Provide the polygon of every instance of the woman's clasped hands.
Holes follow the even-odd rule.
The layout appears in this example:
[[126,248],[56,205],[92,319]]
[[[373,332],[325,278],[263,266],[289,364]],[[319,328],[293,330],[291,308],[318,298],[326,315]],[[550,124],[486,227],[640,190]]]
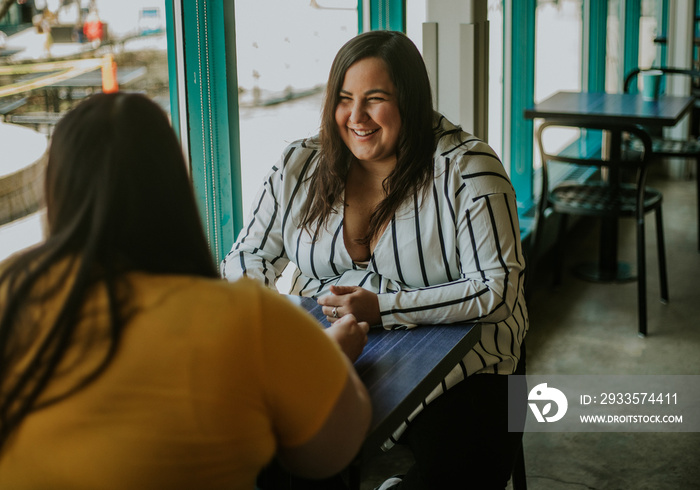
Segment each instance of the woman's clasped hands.
[[330,289],[331,294],[320,297],[317,301],[330,323],[334,323],[339,318],[345,315],[351,314],[355,316],[359,322],[366,322],[370,325],[382,325],[377,294],[363,288],[356,286],[331,286]]
[[330,286],[331,294],[322,297],[317,300],[331,325],[325,332],[338,343],[343,351],[352,362],[358,358],[367,342],[367,335],[370,325],[381,324],[378,301],[376,294],[362,288],[353,286]]

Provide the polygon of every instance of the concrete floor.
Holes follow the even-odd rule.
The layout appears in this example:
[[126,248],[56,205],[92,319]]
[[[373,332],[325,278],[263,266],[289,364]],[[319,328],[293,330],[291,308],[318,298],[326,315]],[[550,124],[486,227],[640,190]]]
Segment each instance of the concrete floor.
[[[546,258],[530,270],[532,288],[529,302],[530,330],[527,338],[528,352],[528,374],[635,374],[700,375],[700,256],[697,239],[696,182],[671,180],[658,171],[648,182],[664,193],[664,228],[667,251],[670,302],[666,306],[659,301],[658,268],[654,220],[650,214],[647,219],[648,336],[640,339],[637,334],[636,301],[636,282],[621,284],[594,284],[579,280],[567,270],[562,285],[556,290],[551,288],[551,277]],[[524,434],[524,449],[528,490],[637,489],[673,490],[700,489],[700,433],[589,433],[573,432],[551,433],[532,432]],[[362,490],[371,490],[389,476],[404,472],[411,463],[411,455],[402,447],[397,447],[364,465]],[[565,267],[569,267],[583,258],[595,259],[598,230],[594,221],[581,220],[568,237]],[[619,258],[632,264],[635,260],[635,240],[632,220],[624,220],[621,225]]]

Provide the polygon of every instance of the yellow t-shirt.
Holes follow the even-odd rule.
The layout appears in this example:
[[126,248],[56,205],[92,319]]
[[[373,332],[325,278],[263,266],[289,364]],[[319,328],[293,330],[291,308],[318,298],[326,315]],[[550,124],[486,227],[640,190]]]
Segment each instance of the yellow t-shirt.
[[[66,399],[29,415],[6,445],[0,459],[0,489],[206,489],[210,488],[253,489],[256,475],[272,458],[278,445],[293,446],[307,442],[321,428],[345,384],[348,372],[339,348],[326,336],[312,318],[283,298],[245,279],[232,284],[221,280],[188,277],[130,274],[130,282],[137,309],[126,328],[115,358],[104,373],[93,383]],[[58,393],[75,382],[84,370],[98,361],[104,344],[99,335],[105,335],[104,293],[100,291],[90,297],[79,331],[81,339],[92,339],[91,349],[74,348],[67,362],[79,361],[50,385],[46,394]],[[37,315],[44,323],[56,313],[55,306]]]

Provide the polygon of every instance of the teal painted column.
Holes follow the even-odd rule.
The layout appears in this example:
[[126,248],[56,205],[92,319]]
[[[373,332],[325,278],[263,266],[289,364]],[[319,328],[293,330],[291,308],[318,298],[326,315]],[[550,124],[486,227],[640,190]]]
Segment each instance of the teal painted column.
[[620,93],[622,90],[622,85],[624,81],[624,77],[632,70],[639,66],[639,41],[640,31],[641,3],[636,0],[625,0],[624,5],[623,21],[624,27],[624,36],[622,40],[624,48],[623,57],[623,71],[620,78]]
[[370,0],[369,5],[369,14],[370,24],[369,29],[364,25],[363,1],[358,0],[358,15],[360,30],[362,32],[369,30],[389,30],[406,32],[406,17],[405,0]]
[[187,105],[187,118],[189,126],[189,152],[192,180],[205,231],[215,260],[220,261],[230,249],[242,224],[242,217],[239,131],[234,19],[234,2],[222,0],[195,0],[182,2],[185,85]]
[[357,22],[358,27],[358,33],[362,33],[365,32],[364,11],[364,5],[363,0],[357,0],[357,9],[358,19],[357,17],[358,23]]
[[516,191],[519,205],[524,211],[533,205],[533,121],[525,119],[523,115],[524,109],[534,104],[535,15],[537,0],[511,0],[504,3],[504,41],[503,45],[505,50],[504,64],[504,115],[503,119],[504,149],[503,155],[504,163],[510,166],[510,177]]
[[[667,37],[668,29],[669,7],[668,0],[661,0],[659,5],[657,5],[657,17],[659,21],[657,28],[658,35]],[[668,66],[667,43],[660,43],[657,49],[657,53],[658,57],[655,65],[664,67]],[[697,10],[697,2],[696,3],[696,12]]]
[[165,1],[166,27],[167,48],[168,70],[169,74],[168,81],[169,87],[170,109],[171,123],[179,139],[181,139],[180,128],[180,113],[178,99],[178,95],[180,91],[178,80],[177,39],[175,33],[175,18],[173,1]]
[[608,12],[608,0],[589,0],[583,4],[584,29],[583,34],[584,40],[583,45],[585,52],[582,58],[584,71],[583,89],[592,92],[605,92],[607,24]]

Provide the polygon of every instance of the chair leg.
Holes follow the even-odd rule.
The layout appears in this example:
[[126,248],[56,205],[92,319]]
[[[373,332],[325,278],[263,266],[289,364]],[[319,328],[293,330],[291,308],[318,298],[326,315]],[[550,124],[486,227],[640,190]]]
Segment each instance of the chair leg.
[[565,214],[560,214],[559,228],[558,230],[555,249],[556,249],[555,265],[553,285],[556,287],[560,286],[562,282],[563,270],[563,248],[564,250],[563,242],[566,231],[568,216]]
[[697,229],[698,253],[700,253],[700,156],[696,160],[696,174],[697,196],[696,200],[697,204]]
[[637,260],[638,304],[638,316],[639,328],[638,333],[640,337],[645,337],[647,333],[646,300],[646,273],[645,264],[646,260],[645,249],[645,234],[644,218],[637,218]]
[[659,267],[660,291],[662,303],[667,304],[669,301],[666,261],[664,233],[663,228],[662,209],[660,205],[657,209],[655,214],[656,218],[657,242],[657,251]]

